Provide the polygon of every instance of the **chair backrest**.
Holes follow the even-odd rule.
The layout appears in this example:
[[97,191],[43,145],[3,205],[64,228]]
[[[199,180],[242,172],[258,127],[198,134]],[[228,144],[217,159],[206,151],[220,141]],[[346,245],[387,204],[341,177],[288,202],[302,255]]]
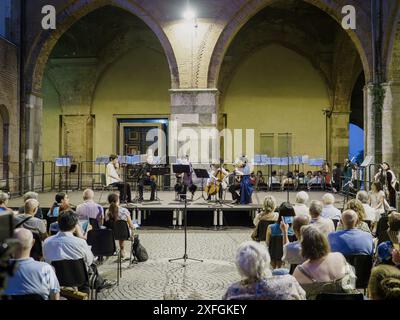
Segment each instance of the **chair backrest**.
[[50,233],[50,226],[51,224],[56,222],[58,221],[58,217],[50,217],[46,216],[47,226],[47,232]]
[[298,265],[294,264],[291,264],[290,267],[289,274],[292,275],[293,275],[293,274],[295,270]]
[[321,293],[316,296],[316,300],[342,300],[355,301],[359,301],[364,300],[364,297],[362,293],[355,294],[337,293]]
[[269,252],[272,260],[279,260],[282,258],[283,254],[283,237],[281,236],[272,236],[270,237],[269,246]]
[[80,287],[85,284],[89,283],[89,279],[86,265],[83,259],[77,260],[67,260],[53,261],[52,264],[54,266],[57,277],[59,281],[60,286],[67,287]]
[[257,239],[260,241],[265,241],[266,239],[266,234],[268,226],[275,223],[274,221],[260,220],[257,226]]
[[106,174],[102,173],[100,175],[101,184],[103,187],[107,186],[106,178]]
[[31,250],[30,255],[34,260],[39,261],[41,260],[43,256],[42,249],[42,240],[38,232],[32,232],[34,240],[35,240],[34,244]]
[[129,227],[127,222],[123,220],[119,220],[114,222],[113,229],[115,240],[129,240],[130,236],[130,234]]
[[356,288],[359,289],[364,289],[368,287],[368,284],[371,273],[371,270],[373,266],[373,256],[367,255],[351,255],[345,257],[349,264],[350,264],[355,268],[355,272],[357,277],[356,284]]
[[97,230],[92,230],[88,232],[87,237],[87,242],[91,247],[92,252],[94,256],[105,256],[103,257],[112,256],[116,251],[116,247],[115,243],[114,234],[112,230],[108,229],[99,229]]
[[93,230],[99,230],[100,228],[100,226],[98,220],[93,218],[89,218],[89,222],[92,227]]
[[37,294],[27,294],[25,295],[13,295],[5,296],[6,300],[24,301],[41,301],[45,300],[41,295]]
[[339,222],[340,221],[336,219],[332,219],[332,221],[334,225],[335,230],[336,230]]

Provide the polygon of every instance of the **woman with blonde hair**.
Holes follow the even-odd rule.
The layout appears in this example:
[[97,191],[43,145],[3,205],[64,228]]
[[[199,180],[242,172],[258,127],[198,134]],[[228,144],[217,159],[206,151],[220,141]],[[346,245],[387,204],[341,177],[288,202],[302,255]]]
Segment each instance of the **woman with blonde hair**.
[[[363,205],[362,202],[356,199],[351,199],[353,200],[348,201],[344,209],[345,210],[352,210],[356,212],[358,217],[358,221],[356,227],[356,228],[366,232],[372,233],[367,223],[365,222],[364,221],[366,217],[365,210]],[[338,225],[337,230],[338,231],[344,230],[343,225],[341,220]]]
[[[266,236],[266,231],[269,224],[275,223],[278,219],[279,213],[275,212],[276,206],[276,199],[272,195],[268,195],[264,198],[263,205],[263,211],[257,214],[253,221],[255,228],[251,236],[254,241],[264,241]],[[263,231],[259,230],[262,224],[265,227]],[[261,232],[264,234],[260,237]]]

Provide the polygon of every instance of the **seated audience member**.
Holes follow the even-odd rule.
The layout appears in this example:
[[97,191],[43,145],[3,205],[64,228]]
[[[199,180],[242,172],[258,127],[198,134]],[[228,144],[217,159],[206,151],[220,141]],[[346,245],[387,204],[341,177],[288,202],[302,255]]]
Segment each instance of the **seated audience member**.
[[380,265],[372,269],[368,287],[368,291],[371,299],[374,300],[400,300],[400,270],[394,266],[386,265]]
[[278,219],[279,213],[275,212],[276,206],[276,202],[275,197],[268,195],[264,198],[263,207],[263,211],[260,213],[256,215],[253,222],[255,226],[255,228],[251,236],[254,241],[261,241],[261,240],[257,238],[258,234],[258,225],[261,221],[265,221],[276,222]]
[[294,275],[307,294],[307,299],[311,300],[315,299],[318,294],[325,293],[355,293],[355,287],[356,277],[352,268],[347,262],[344,256],[340,253],[334,253],[330,252],[329,244],[326,235],[313,225],[303,227],[302,232],[302,238],[301,242],[302,254],[306,261],[295,269]]
[[323,211],[323,206],[322,202],[315,200],[311,202],[309,211],[311,216],[311,220],[310,224],[314,225],[316,227],[326,236],[330,233],[335,231],[335,227],[333,221],[330,219],[325,218],[321,217],[322,209]]
[[[93,263],[94,257],[83,235],[83,232],[80,226],[78,216],[71,210],[61,212],[58,218],[58,225],[60,230],[57,234],[46,239],[43,245],[43,253],[45,261],[50,264],[54,261],[67,260],[76,260],[83,259],[88,269],[89,274],[93,273],[97,273],[97,268]],[[112,286],[109,282],[103,279],[99,276],[97,282],[95,285],[99,291],[100,290]],[[85,284],[80,290],[84,292],[88,292],[88,284]]]
[[307,172],[306,176],[304,180],[305,184],[307,184],[307,187],[310,183],[310,182],[313,178],[313,173],[311,171],[307,171]]
[[309,209],[306,204],[309,199],[307,192],[303,191],[301,191],[297,193],[296,197],[296,201],[294,207],[295,212],[296,216],[302,215],[306,215],[309,216]]
[[7,206],[9,199],[9,195],[6,193],[2,191],[0,191],[0,214],[3,213],[13,213],[13,210],[7,207]]
[[19,214],[14,217],[14,221],[16,226],[31,230],[33,232],[37,232],[40,236],[43,241],[47,236],[46,224],[42,219],[36,218],[36,214],[39,207],[39,202],[34,199],[29,199],[25,202],[24,209],[24,214]]
[[376,232],[375,234],[378,239],[378,244],[379,244],[386,241],[390,241],[390,239],[387,231],[388,229],[389,217],[391,214],[396,212],[396,208],[391,208],[388,212],[381,215],[376,227]]
[[394,249],[392,252],[392,260],[395,266],[396,265],[400,270],[400,250],[398,249]]
[[70,207],[69,198],[67,194],[63,192],[56,194],[55,199],[55,201],[49,211],[47,215],[49,217],[58,217],[61,212],[70,210]]
[[390,241],[386,241],[381,243],[377,246],[376,253],[376,258],[375,265],[379,265],[383,264],[390,265],[396,265],[393,261],[393,257],[392,253],[394,252],[393,243]]
[[278,177],[277,176],[277,171],[273,170],[275,171],[272,171],[271,176],[269,179],[269,184],[270,188],[273,184],[280,184],[280,181]]
[[[121,220],[126,221],[131,231],[135,230],[136,228],[133,223],[131,219],[130,213],[127,209],[120,206],[119,195],[115,193],[113,193],[108,196],[108,201],[110,205],[106,213],[105,221],[105,226],[112,229],[112,223]],[[124,259],[127,257],[124,248],[124,241],[120,239],[119,244],[122,258]]]
[[322,201],[324,206],[323,207],[321,214],[322,217],[325,218],[338,221],[341,219],[341,211],[334,206],[335,201],[335,197],[332,194],[328,193],[323,196]]
[[297,265],[302,264],[305,260],[301,252],[301,230],[303,226],[309,225],[310,221],[310,217],[306,215],[301,215],[295,217],[293,221],[293,230],[295,234],[297,240],[292,242],[289,241],[288,233],[289,225],[284,223],[282,220],[281,225],[281,230],[283,234],[283,254],[282,261],[287,263],[291,265]]
[[46,263],[33,260],[30,256],[30,252],[34,242],[33,236],[30,230],[20,228],[14,230],[14,238],[20,242],[17,250],[14,254],[14,260],[11,261],[16,263],[15,264],[14,274],[7,279],[7,286],[4,293],[7,296],[33,295],[40,295],[45,300],[58,300],[60,289],[58,280],[52,267]]
[[331,247],[331,252],[341,252],[344,256],[353,255],[373,255],[374,247],[373,238],[371,234],[367,232],[362,231],[356,228],[358,221],[358,215],[352,210],[347,210],[343,212],[342,219],[344,230],[335,232],[328,235],[329,243]]
[[378,217],[376,210],[370,206],[370,199],[368,193],[365,191],[359,191],[357,194],[356,199],[360,201],[362,204],[364,208],[365,214],[365,220],[370,221],[372,225],[376,225],[374,224],[379,220]]
[[268,186],[264,178],[262,171],[258,170],[260,171],[257,171],[256,179],[257,181],[257,188],[260,190],[265,190],[269,187]]
[[389,228],[387,229],[387,233],[391,242],[396,245],[399,244],[400,230],[400,213],[396,212],[393,212],[389,215],[388,220],[388,224]]
[[[34,192],[26,192],[23,197],[24,202],[25,204],[27,200],[32,199],[38,200],[38,193]],[[42,210],[40,207],[37,209],[37,213],[35,215],[36,218],[42,219],[44,218],[43,215]],[[24,213],[24,206],[20,207],[18,212],[20,213]]]
[[[362,204],[359,200],[353,199],[348,202],[345,206],[344,210],[352,210],[356,212],[358,216],[358,221],[356,227],[357,228],[361,230],[366,232],[371,233],[371,231],[367,223],[365,221],[364,223],[365,217],[365,213],[364,208]],[[340,221],[337,228],[337,231],[343,230],[343,225]]]
[[103,207],[98,204],[94,202],[94,194],[93,190],[89,189],[86,189],[83,193],[83,197],[84,203],[81,204],[77,206],[76,212],[81,220],[85,220],[94,219],[98,221],[99,226],[102,226],[104,222],[104,211]]
[[305,293],[297,281],[290,275],[273,276],[269,268],[270,262],[270,256],[265,246],[256,242],[248,241],[239,246],[236,257],[236,265],[242,278],[241,281],[233,284],[229,287],[223,298],[225,300],[305,300]]
[[[270,255],[271,259],[271,264],[273,269],[277,269],[281,268],[282,264],[282,259],[283,235],[280,226],[282,221],[283,221],[291,226],[288,229],[288,236],[293,238],[294,232],[292,226],[293,222],[293,218],[295,214],[293,207],[290,203],[284,201],[279,208],[279,216],[277,222],[268,226],[267,230],[266,239],[266,243],[269,250]],[[274,237],[279,237],[281,242],[279,247],[275,247],[272,242]]]
[[295,178],[293,172],[288,172],[287,177],[286,177],[283,179],[281,188],[282,191],[286,189],[284,188],[290,188],[295,186]]

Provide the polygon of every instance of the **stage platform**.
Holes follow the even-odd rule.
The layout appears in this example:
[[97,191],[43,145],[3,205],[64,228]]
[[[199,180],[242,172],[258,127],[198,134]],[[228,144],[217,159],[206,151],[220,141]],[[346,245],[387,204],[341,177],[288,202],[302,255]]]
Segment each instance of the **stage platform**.
[[[214,201],[206,201],[202,196],[201,192],[196,193],[193,202],[189,198],[187,202],[188,226],[195,226],[219,228],[229,226],[252,226],[252,221],[256,213],[261,210],[264,197],[268,194],[272,194],[277,200],[278,205],[287,200],[287,192],[266,192],[254,192],[252,197],[253,203],[248,205],[232,205],[231,195],[227,193],[225,201],[220,202]],[[166,191],[162,191],[157,193],[159,200],[151,202],[146,200],[150,196],[148,192],[144,194],[145,201],[141,203],[134,203],[126,206],[132,214],[132,217],[138,221],[143,227],[151,227],[155,226],[179,228],[183,225],[183,215],[185,207],[185,203],[177,200],[174,192]],[[39,201],[44,214],[48,211],[54,201],[56,192],[39,193]],[[110,192],[95,191],[95,201],[102,205],[106,210],[108,207],[107,198]],[[76,206],[82,202],[82,191],[73,191],[68,193],[71,205]],[[15,210],[23,205],[23,197],[11,198],[8,205]],[[321,200],[325,192],[319,191],[309,191],[310,200]],[[344,203],[344,197],[336,194],[336,199],[335,206],[342,210]],[[289,199],[291,203],[295,203],[295,197],[297,192],[289,192]]]

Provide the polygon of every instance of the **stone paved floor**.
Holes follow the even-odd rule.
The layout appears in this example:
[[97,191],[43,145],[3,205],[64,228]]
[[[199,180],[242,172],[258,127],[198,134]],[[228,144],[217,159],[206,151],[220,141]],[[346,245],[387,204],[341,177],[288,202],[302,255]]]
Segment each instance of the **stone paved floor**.
[[[189,261],[185,268],[182,261],[168,263],[169,259],[182,257],[184,252],[184,231],[147,230],[140,233],[141,242],[147,250],[149,255],[149,260],[144,263],[136,264],[128,268],[129,262],[124,262],[120,285],[104,291],[99,294],[99,299],[106,300],[160,300],[188,299],[195,300],[199,299],[210,300],[221,299],[229,284],[240,279],[234,263],[236,250],[240,243],[250,239],[251,229],[242,229],[218,231],[188,230],[188,254],[190,258],[204,259],[203,263]],[[116,257],[111,257],[98,269],[105,278],[112,280],[116,279]]]

